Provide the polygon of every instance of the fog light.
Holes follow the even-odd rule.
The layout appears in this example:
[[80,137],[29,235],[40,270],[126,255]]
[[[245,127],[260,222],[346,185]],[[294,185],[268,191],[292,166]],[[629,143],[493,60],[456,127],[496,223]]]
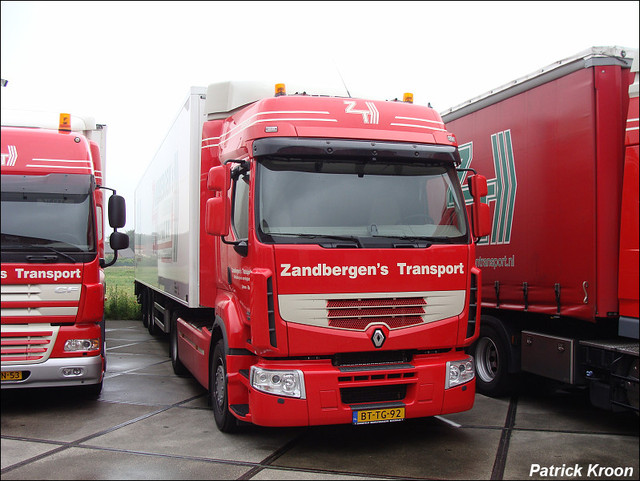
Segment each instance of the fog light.
[[80,367],[68,367],[62,369],[62,373],[64,377],[78,377],[84,375],[84,368]]
[[469,356],[468,358],[457,361],[450,361],[446,363],[446,367],[447,377],[445,383],[445,389],[457,386],[471,381],[475,376],[475,370],[473,357]]
[[71,352],[87,351],[91,351],[96,350],[100,348],[99,339],[70,339],[65,342],[64,351]]
[[271,370],[263,369],[252,365],[250,373],[250,380],[251,386],[260,391],[271,394],[282,396],[304,399],[306,398],[303,373],[299,370]]

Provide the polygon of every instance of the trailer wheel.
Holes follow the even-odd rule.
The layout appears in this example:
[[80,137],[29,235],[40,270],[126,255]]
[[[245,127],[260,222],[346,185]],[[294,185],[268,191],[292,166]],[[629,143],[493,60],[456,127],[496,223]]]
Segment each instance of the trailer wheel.
[[171,315],[170,336],[170,352],[172,365],[174,373],[179,376],[183,376],[188,374],[188,370],[184,365],[179,359],[178,350],[178,343],[177,320],[179,313],[175,312]]
[[228,387],[226,361],[224,341],[220,339],[215,345],[213,357],[211,363],[209,390],[210,400],[218,429],[222,432],[229,433],[236,431],[238,426],[235,417],[230,413],[228,402]]
[[475,359],[477,373],[476,388],[479,393],[492,397],[502,396],[508,393],[511,387],[510,385],[513,380],[513,376],[508,371],[508,351],[509,347],[506,342],[500,334],[494,327],[482,324],[479,337],[472,349],[472,353]]

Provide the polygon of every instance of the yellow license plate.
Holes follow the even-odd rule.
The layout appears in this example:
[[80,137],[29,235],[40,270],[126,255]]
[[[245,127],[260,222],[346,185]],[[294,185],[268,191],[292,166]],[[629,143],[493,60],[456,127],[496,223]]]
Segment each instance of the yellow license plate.
[[394,408],[376,409],[353,411],[353,424],[362,424],[381,423],[399,421],[404,420],[405,416],[405,407],[396,407]]
[[0,379],[2,382],[7,381],[19,381],[23,379],[23,375],[22,371],[3,371],[2,370]]

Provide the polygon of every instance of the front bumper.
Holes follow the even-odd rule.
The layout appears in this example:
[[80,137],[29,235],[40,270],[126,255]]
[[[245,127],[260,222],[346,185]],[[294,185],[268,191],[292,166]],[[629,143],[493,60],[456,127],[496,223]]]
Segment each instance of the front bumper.
[[286,361],[270,362],[264,359],[257,364],[264,369],[300,369],[304,374],[306,399],[299,399],[274,395],[258,391],[250,386],[248,376],[234,376],[248,392],[248,404],[241,407],[232,406],[232,411],[241,419],[261,426],[301,426],[351,423],[356,410],[390,407],[405,407],[405,419],[432,416],[469,410],[473,407],[475,396],[475,376],[470,382],[445,390],[446,365],[447,361],[457,361],[468,357],[462,352],[449,352],[435,355],[416,355],[410,363],[367,366],[333,366],[330,361]]
[[[88,357],[60,358],[50,358],[44,362],[36,364],[12,364],[8,366],[2,366],[2,372],[21,372],[23,379],[18,381],[4,381],[0,384],[2,389],[12,389],[30,387],[46,387],[81,386],[101,383],[103,376],[103,357],[99,355]],[[64,371],[72,369],[71,375],[64,376]],[[73,369],[81,370],[81,374],[74,374]]]

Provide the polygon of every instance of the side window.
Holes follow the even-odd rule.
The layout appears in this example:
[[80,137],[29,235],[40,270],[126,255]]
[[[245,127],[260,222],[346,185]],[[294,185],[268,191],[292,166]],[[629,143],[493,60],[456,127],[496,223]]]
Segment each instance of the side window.
[[248,239],[248,229],[249,217],[248,213],[249,197],[249,184],[250,178],[248,174],[240,176],[234,183],[233,202],[232,221],[235,233],[237,239]]

